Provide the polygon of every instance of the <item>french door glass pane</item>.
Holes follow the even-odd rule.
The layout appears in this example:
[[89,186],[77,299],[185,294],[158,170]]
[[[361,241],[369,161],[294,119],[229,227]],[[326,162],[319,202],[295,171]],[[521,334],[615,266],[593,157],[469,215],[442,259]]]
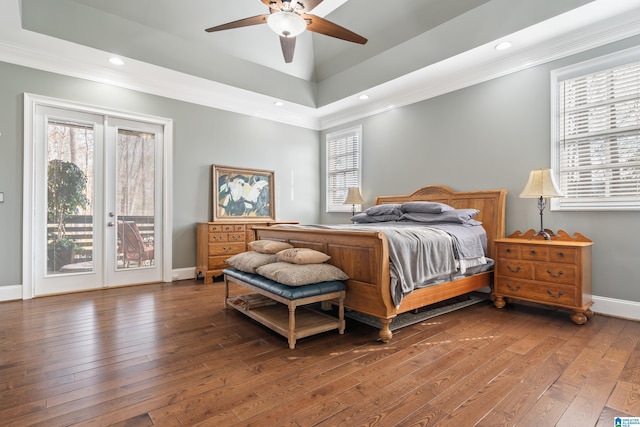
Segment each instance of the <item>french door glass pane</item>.
[[154,199],[155,189],[155,133],[118,129],[116,156],[116,198],[117,220],[117,236],[118,240],[117,249],[118,269],[138,268],[155,264],[154,247],[155,223]]
[[59,274],[93,270],[92,256],[93,252],[93,195],[92,191],[94,175],[94,130],[92,126],[79,123],[59,122],[50,119],[47,124],[47,237],[47,274]]

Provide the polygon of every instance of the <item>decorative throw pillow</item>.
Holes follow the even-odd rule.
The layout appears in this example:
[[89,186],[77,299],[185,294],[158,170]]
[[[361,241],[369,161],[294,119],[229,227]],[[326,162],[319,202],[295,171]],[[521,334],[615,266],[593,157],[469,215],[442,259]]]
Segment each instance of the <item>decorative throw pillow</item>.
[[314,264],[326,262],[330,259],[330,256],[322,252],[307,248],[293,248],[287,249],[281,251],[276,254],[278,261],[296,264]]
[[244,272],[255,274],[258,267],[271,263],[277,262],[277,256],[274,254],[267,254],[254,251],[248,251],[237,254],[226,260],[227,263],[233,267]]
[[454,208],[446,204],[437,202],[415,201],[413,202],[406,202],[402,204],[402,211],[405,212],[426,213],[430,213],[435,214],[444,212],[454,210]]
[[376,205],[368,208],[363,212],[371,216],[386,215],[402,215],[401,204],[390,203],[386,204]]
[[269,240],[264,240],[258,240],[250,242],[249,245],[253,250],[258,252],[270,254],[275,254],[280,251],[286,249],[294,247],[288,243],[279,241]]
[[319,264],[294,264],[283,262],[277,262],[259,267],[255,270],[258,274],[280,283],[291,286],[301,286],[314,283],[336,280],[347,280],[349,277],[340,269],[330,264],[323,263]]

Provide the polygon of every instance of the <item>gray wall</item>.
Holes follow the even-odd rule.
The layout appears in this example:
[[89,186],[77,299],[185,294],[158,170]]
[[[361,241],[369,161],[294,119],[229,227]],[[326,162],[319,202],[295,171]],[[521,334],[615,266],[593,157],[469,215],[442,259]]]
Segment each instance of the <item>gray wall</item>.
[[0,205],[0,286],[22,284],[22,215],[23,137],[23,96],[25,92],[65,99],[108,108],[166,117],[174,120],[173,179],[173,269],[195,267],[195,223],[211,219],[211,183],[210,165],[214,164],[274,170],[276,181],[276,217],[281,220],[318,221],[319,185],[319,159],[318,132],[169,99],[4,63],[0,63],[0,191],[5,193],[5,202]]
[[[377,195],[408,194],[425,185],[442,184],[459,191],[491,189],[508,189],[506,233],[539,228],[539,213],[536,199],[522,199],[518,196],[526,184],[530,170],[550,167],[550,71],[614,51],[639,45],[640,38],[636,37],[618,43],[513,74],[359,121],[363,127],[363,151],[362,194],[369,207]],[[593,240],[593,293],[599,296],[640,302],[640,279],[636,271],[640,253],[640,212],[565,212],[551,211],[547,208],[544,219],[545,228],[581,233]],[[349,214],[326,214],[323,198],[321,221],[331,223],[348,221]],[[337,129],[330,129],[320,134],[323,142],[326,133]]]
[[[210,163],[276,170],[277,219],[327,223],[348,222],[349,214],[325,214],[324,145],[325,134],[245,116],[11,65],[0,63],[0,190],[5,192],[5,203],[0,206],[0,286],[21,284],[22,194],[22,93],[28,92],[113,108],[167,117],[174,120],[174,134],[173,269],[195,266],[194,223],[211,218]],[[550,70],[639,44],[640,36],[615,44],[537,67],[358,121],[363,124],[363,195],[369,206],[378,194],[407,194],[427,184],[445,184],[456,190],[507,189],[507,233],[539,227],[539,218],[535,200],[518,198],[530,170],[550,166]],[[640,302],[640,280],[634,272],[640,253],[637,237],[640,233],[640,212],[547,212],[544,224],[549,228],[581,233],[594,240],[593,263],[594,295]]]

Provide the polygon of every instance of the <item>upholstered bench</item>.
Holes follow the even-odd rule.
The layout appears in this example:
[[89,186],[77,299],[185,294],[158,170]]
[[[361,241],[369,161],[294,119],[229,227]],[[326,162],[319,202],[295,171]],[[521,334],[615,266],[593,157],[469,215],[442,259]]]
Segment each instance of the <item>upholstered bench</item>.
[[[278,333],[288,338],[289,347],[294,350],[297,339],[338,328],[339,333],[343,334],[345,329],[344,310],[345,284],[340,281],[328,281],[299,286],[290,286],[279,283],[257,274],[253,274],[241,271],[234,268],[223,269],[225,289],[225,307],[232,307]],[[324,301],[337,300],[338,304],[338,318],[315,310],[311,310],[301,306]],[[231,283],[250,289],[256,293],[235,297],[229,297],[229,287]],[[282,305],[288,306],[288,314]]]

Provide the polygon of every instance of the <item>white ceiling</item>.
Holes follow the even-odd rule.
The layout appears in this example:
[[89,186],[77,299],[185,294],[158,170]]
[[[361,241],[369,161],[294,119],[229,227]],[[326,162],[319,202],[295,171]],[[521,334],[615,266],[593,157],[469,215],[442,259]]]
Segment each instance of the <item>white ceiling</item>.
[[[151,93],[315,129],[323,129],[385,110],[424,99],[640,33],[640,0],[401,0],[326,0],[312,12],[368,38],[366,46],[307,32],[298,37],[294,61],[289,65],[284,63],[277,36],[265,24],[206,34],[205,28],[246,17],[267,13],[267,7],[259,0],[108,0],[0,0],[0,60]],[[126,64],[117,68],[106,61],[114,53],[124,58]],[[495,51],[495,43],[510,40],[514,47],[505,51]],[[371,97],[366,101],[357,100],[360,93],[366,93]],[[285,102],[281,107],[273,107],[276,100]]]

